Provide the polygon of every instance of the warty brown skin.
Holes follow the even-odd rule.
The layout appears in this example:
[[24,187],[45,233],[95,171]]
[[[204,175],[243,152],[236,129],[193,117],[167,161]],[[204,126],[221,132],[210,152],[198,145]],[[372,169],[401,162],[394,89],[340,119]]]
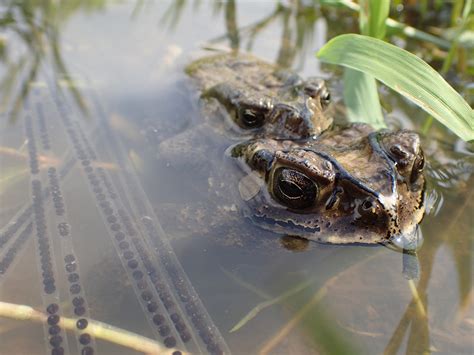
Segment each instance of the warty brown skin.
[[263,137],[279,139],[302,139],[316,136],[330,127],[332,120],[329,107],[330,99],[330,94],[323,80],[316,78],[309,78],[304,80],[295,73],[285,69],[281,69],[248,54],[230,54],[217,55],[201,59],[188,66],[187,72],[193,79],[201,95],[203,105],[210,106],[217,105],[226,109],[226,115],[233,124],[233,130],[243,136],[250,137]]
[[[192,202],[163,208],[161,214],[170,215],[171,224],[183,230],[190,229],[191,234],[208,234],[214,231],[225,231],[230,244],[245,244],[242,240],[248,233],[240,226],[233,234],[228,226],[239,223],[244,215],[256,225],[272,233],[298,236],[317,241],[342,244],[349,243],[385,243],[402,235],[409,239],[417,238],[417,224],[421,221],[424,211],[424,160],[419,138],[415,133],[407,131],[376,131],[364,124],[330,127],[332,120],[327,113],[328,93],[323,82],[317,79],[304,80],[291,72],[283,71],[250,55],[223,54],[202,59],[191,64],[187,70],[199,92],[200,121],[180,134],[161,143],[158,154],[177,174],[190,176],[188,184],[200,186],[207,202]],[[248,110],[259,116],[257,125],[247,125],[242,121]]]
[[385,132],[374,132],[368,125],[354,124],[347,127],[337,127],[314,140],[305,142],[283,141],[262,138],[239,144],[232,149],[232,155],[240,160],[244,169],[250,173],[257,172],[265,184],[252,198],[246,197],[245,214],[261,226],[278,232],[297,235],[312,240],[339,244],[352,243],[362,243],[367,244],[384,243],[403,234],[406,238],[416,238],[417,224],[421,221],[424,211],[424,193],[425,181],[422,173],[424,160],[419,138],[415,133],[407,131]]

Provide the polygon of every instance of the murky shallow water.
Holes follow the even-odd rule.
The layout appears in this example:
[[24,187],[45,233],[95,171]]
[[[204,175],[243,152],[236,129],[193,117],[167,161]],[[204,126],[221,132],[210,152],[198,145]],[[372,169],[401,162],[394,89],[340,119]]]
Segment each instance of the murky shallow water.
[[[8,51],[0,69],[2,78],[14,73],[16,62],[23,66],[13,78],[0,126],[2,167],[0,257],[0,297],[2,302],[31,306],[49,315],[48,324],[0,318],[0,353],[60,353],[61,347],[67,353],[132,353],[130,349],[87,335],[93,333],[93,319],[163,342],[168,346],[198,352],[230,349],[234,353],[302,353],[335,352],[386,353],[409,352],[471,353],[474,317],[471,299],[472,263],[472,148],[457,141],[443,129],[435,125],[423,143],[430,163],[428,200],[431,208],[421,225],[425,242],[418,255],[420,276],[417,286],[419,301],[414,301],[414,290],[402,270],[402,255],[382,247],[308,245],[301,252],[288,247],[288,241],[250,226],[245,220],[204,233],[199,225],[191,238],[176,230],[190,230],[189,226],[174,226],[165,214],[154,213],[168,203],[171,210],[195,200],[211,204],[195,171],[175,172],[157,158],[157,142],[200,123],[195,94],[188,87],[182,69],[191,59],[202,55],[201,45],[250,47],[253,53],[268,60],[298,69],[303,75],[331,76],[331,72],[322,72],[313,54],[334,31],[334,15],[306,9],[307,23],[296,31],[293,13],[279,10],[271,4],[237,4],[238,38],[231,21],[225,22],[230,6],[205,4],[198,7],[185,3],[182,9],[162,3],[91,5],[79,7],[58,6],[59,15],[38,5],[38,24],[21,24],[31,36],[22,42],[13,25],[5,34]],[[388,92],[383,94],[386,104],[394,108],[389,117],[390,125],[418,129],[424,120],[424,114]],[[255,305],[268,305],[236,332],[229,332]],[[55,316],[90,320],[72,326],[73,332],[57,326]],[[234,244],[236,232],[253,228],[254,236]],[[266,19],[269,24],[252,41],[252,25]],[[339,80],[331,80],[334,95],[341,92]],[[24,100],[14,101],[23,88],[29,89]],[[21,5],[14,15],[21,19]],[[41,36],[44,54],[36,36]]]

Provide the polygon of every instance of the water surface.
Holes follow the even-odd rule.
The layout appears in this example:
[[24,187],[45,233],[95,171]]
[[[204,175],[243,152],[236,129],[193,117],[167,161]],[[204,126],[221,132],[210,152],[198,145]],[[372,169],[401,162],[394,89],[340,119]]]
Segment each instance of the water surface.
[[[112,2],[88,1],[74,4],[15,4],[1,8],[0,15],[13,20],[3,23],[0,72],[2,80],[2,118],[0,122],[1,205],[0,212],[0,301],[30,306],[51,316],[98,320],[161,342],[169,347],[196,352],[271,353],[378,353],[473,353],[472,256],[473,147],[458,140],[435,122],[422,141],[428,160],[427,214],[421,225],[425,241],[418,253],[418,278],[411,280],[403,269],[402,255],[385,247],[339,246],[299,243],[296,248],[284,238],[264,232],[244,219],[204,233],[201,226],[173,224],[172,214],[194,203],[214,204],[204,187],[208,180],[197,167],[176,171],[160,159],[158,144],[200,124],[198,99],[183,71],[187,63],[212,51],[238,48],[303,74],[328,78],[336,103],[343,88],[336,69],[322,66],[313,55],[331,36],[357,29],[356,19],[343,10],[335,11],[299,2],[277,5],[270,2]],[[88,327],[73,332],[55,328],[54,317],[46,324],[0,318],[0,352],[34,354],[54,353],[133,353],[128,349],[100,339],[88,339]],[[389,126],[421,130],[427,115],[388,90],[381,89]],[[235,332],[229,331],[256,305],[279,297],[280,301],[264,309]],[[467,91],[469,81],[460,73],[455,82],[459,91]],[[235,242],[235,232],[252,229],[253,237]],[[216,163],[226,158],[216,150]],[[168,205],[170,213],[159,213]]]

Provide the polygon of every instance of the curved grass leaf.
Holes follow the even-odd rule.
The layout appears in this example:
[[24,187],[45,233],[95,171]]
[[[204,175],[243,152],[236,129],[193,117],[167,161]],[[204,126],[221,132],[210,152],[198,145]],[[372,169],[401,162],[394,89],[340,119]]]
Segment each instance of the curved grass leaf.
[[432,68],[418,57],[400,48],[380,40],[365,36],[353,34],[345,34],[332,39],[318,52],[317,57],[324,62],[340,65],[361,71],[371,75],[389,87],[415,103],[442,123],[464,140],[474,140],[474,112],[464,99]]
[[[346,106],[348,119],[353,122],[363,122],[371,124],[374,128],[378,129],[386,127],[378,94],[376,81],[371,75],[349,68],[345,68],[344,73],[344,93],[343,91],[344,102]],[[386,29],[385,22],[389,12],[390,0],[360,0],[359,22],[360,30],[362,34],[381,39],[384,38]]]
[[362,34],[381,39],[385,38],[386,26],[386,21],[388,17],[390,8],[390,0],[359,0],[360,6],[359,17],[360,29]]
[[386,128],[385,122],[380,103],[375,79],[371,76],[362,72],[348,68],[345,68],[344,73],[344,90],[343,95],[349,121],[354,122],[362,122],[367,123],[376,129]]

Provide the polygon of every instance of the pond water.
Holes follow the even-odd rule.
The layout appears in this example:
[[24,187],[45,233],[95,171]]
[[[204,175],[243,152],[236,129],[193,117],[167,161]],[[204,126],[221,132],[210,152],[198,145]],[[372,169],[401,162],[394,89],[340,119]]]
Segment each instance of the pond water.
[[[235,47],[304,75],[326,78],[334,101],[340,105],[342,89],[339,70],[319,64],[314,54],[331,36],[357,30],[357,18],[347,10],[320,8],[309,2],[229,2],[160,1],[15,3],[1,7],[0,70],[2,97],[0,128],[0,303],[0,354],[131,354],[157,350],[140,335],[163,345],[163,352],[228,353],[364,353],[443,353],[469,354],[473,353],[474,309],[472,303],[473,178],[474,146],[461,141],[435,122],[421,139],[427,159],[426,214],[421,224],[424,243],[414,257],[380,246],[318,244],[265,231],[244,219],[227,218],[217,197],[208,191],[210,172],[232,168],[224,149],[237,140],[229,139],[206,152],[210,168],[204,168],[199,160],[187,166],[162,158],[159,143],[197,129],[202,120],[197,94],[183,70],[193,59]],[[421,132],[427,120],[425,113],[385,88],[380,89],[390,128],[408,128]],[[454,73],[453,85],[466,96],[473,80]],[[199,138],[188,142],[181,140],[183,158],[200,151]],[[32,306],[37,312],[28,319],[22,319],[14,305]],[[399,44],[413,50],[418,42],[398,39]],[[237,179],[223,182],[235,193]],[[433,21],[446,22],[448,8]],[[99,320],[108,331],[98,334]],[[234,328],[252,309],[254,314]]]

